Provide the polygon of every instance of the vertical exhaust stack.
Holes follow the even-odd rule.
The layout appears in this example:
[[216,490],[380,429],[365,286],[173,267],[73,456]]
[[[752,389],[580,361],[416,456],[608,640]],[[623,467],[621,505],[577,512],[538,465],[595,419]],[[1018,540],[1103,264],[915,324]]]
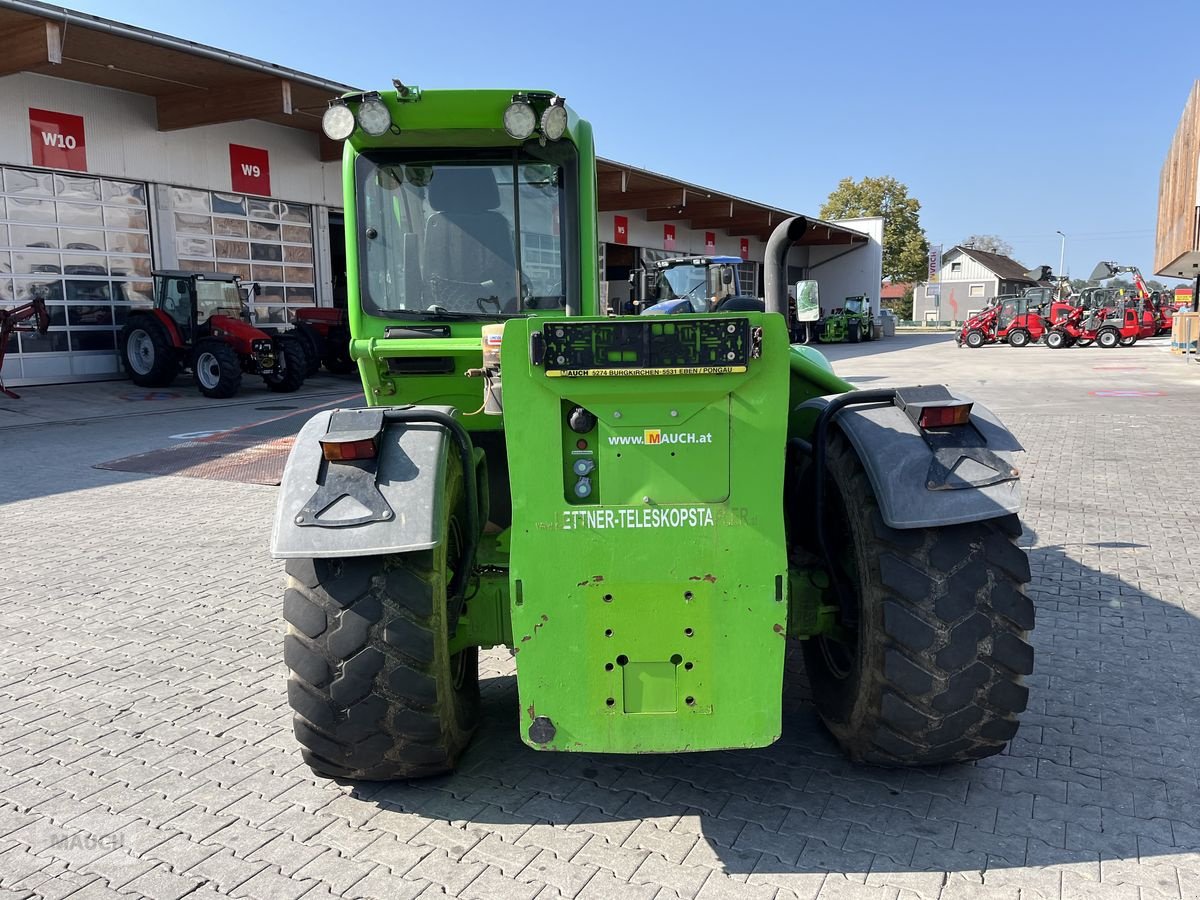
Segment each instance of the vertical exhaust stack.
[[784,220],[774,229],[767,243],[765,252],[764,273],[764,302],[766,311],[778,313],[786,317],[788,313],[787,294],[787,254],[791,247],[806,232],[808,225],[808,218],[801,216],[795,216]]

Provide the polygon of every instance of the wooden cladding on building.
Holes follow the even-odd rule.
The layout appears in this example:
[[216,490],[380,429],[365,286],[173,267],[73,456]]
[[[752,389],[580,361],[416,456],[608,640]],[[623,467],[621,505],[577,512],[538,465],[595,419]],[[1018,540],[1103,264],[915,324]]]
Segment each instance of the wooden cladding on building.
[[[1198,191],[1198,175],[1200,171],[1200,80],[1193,87],[1161,173],[1156,241],[1155,269],[1158,274],[1173,275],[1184,257],[1200,251],[1200,195]],[[1188,261],[1186,278],[1194,276]]]

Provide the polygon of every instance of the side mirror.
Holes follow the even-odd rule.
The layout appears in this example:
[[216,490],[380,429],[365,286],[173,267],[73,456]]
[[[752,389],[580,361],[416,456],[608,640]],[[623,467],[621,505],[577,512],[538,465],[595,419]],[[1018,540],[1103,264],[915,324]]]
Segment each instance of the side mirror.
[[723,267],[721,271],[721,280],[724,285],[730,285],[733,281],[733,273],[731,268],[727,267]]
[[796,299],[796,318],[798,322],[814,322],[819,320],[821,315],[818,282],[814,280],[797,281],[794,287],[794,295]]

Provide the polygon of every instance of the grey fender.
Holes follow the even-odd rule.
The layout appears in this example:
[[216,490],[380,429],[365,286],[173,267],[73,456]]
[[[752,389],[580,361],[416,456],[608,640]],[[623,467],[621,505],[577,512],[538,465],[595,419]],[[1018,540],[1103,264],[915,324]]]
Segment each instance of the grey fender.
[[[317,558],[365,556],[424,550],[436,546],[442,539],[445,472],[448,454],[455,452],[445,429],[435,424],[383,422],[377,459],[353,464],[326,462],[319,441],[326,434],[335,411],[323,411],[309,420],[297,436],[283,472],[270,551],[274,558]],[[329,491],[331,472],[340,479],[335,490]],[[430,407],[451,414],[452,407]]]
[[[989,408],[975,402],[969,420],[1003,467],[998,470],[969,457],[959,458],[951,451],[950,475],[934,489],[930,489],[930,474],[936,456],[919,429],[905,411],[889,402],[844,408],[833,421],[850,442],[864,466],[886,524],[897,529],[926,528],[986,520],[1019,513],[1021,496],[1018,464],[1024,448]],[[823,409],[835,395],[808,400],[801,408]]]

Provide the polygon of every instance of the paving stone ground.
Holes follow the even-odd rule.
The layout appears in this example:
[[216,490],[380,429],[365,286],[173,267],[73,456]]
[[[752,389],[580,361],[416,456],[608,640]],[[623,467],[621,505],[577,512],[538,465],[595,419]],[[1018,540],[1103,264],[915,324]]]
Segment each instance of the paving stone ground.
[[301,763],[290,730],[281,657],[281,567],[265,552],[275,488],[94,470],[92,463],[154,448],[188,424],[187,413],[0,431],[0,898],[410,898],[827,898],[1087,898],[1145,900],[1200,898],[1200,672],[1196,447],[1200,441],[1198,371],[1150,347],[1115,353],[1073,351],[1081,369],[1122,360],[1143,372],[1097,376],[1116,386],[1159,386],[1169,395],[1154,401],[1067,402],[1088,389],[1043,370],[1046,350],[993,348],[957,358],[942,344],[885,345],[871,354],[839,358],[838,369],[879,384],[958,365],[977,395],[993,401],[1027,447],[1025,519],[1039,619],[1030,711],[1008,753],[972,765],[897,772],[845,762],[815,719],[797,654],[788,665],[783,740],[762,751],[635,757],[535,753],[518,741],[515,678],[507,651],[483,654],[483,725],[458,774],[412,784],[342,785],[314,778]]

